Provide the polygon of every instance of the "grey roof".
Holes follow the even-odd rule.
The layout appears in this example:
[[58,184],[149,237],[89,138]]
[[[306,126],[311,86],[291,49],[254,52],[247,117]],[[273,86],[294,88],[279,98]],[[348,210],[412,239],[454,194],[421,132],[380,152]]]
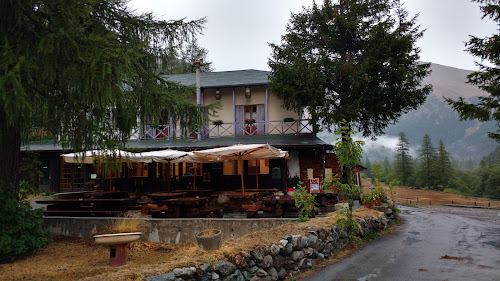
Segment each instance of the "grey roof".
[[[202,139],[201,141],[193,140],[151,140],[129,141],[126,143],[126,147],[129,148],[149,150],[168,149],[168,148],[182,150],[192,150],[226,146],[240,143],[243,144],[268,144],[286,150],[299,150],[325,147],[325,149],[331,149],[332,145],[325,142],[312,134],[307,134],[303,135],[274,135],[258,136],[236,137],[229,137]],[[61,152],[65,151],[61,146],[50,141],[44,141],[40,142],[35,142],[31,143],[27,146],[22,147],[23,151],[29,150],[30,151],[42,152],[57,151]]]
[[[259,70],[241,70],[237,71],[209,72],[204,72],[200,73],[200,84],[201,88],[231,87],[245,86],[266,85],[268,84],[268,72]],[[170,81],[178,82],[186,86],[191,86],[196,84],[195,73],[190,73],[188,74],[166,75],[163,77]]]

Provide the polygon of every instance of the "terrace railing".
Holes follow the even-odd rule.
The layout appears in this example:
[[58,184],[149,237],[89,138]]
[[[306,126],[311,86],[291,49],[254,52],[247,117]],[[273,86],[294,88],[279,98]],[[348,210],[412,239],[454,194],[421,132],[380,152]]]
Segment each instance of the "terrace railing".
[[[308,134],[312,134],[316,133],[314,125],[310,124],[308,119],[301,119],[287,122],[283,121],[268,121],[256,122],[252,124],[240,123],[235,123],[209,124],[203,127],[201,131],[202,138],[215,138],[224,137],[247,136],[269,135]],[[147,125],[140,135],[140,139],[169,139],[192,138],[197,138],[197,131],[190,131],[185,128],[179,128],[173,125],[160,125],[156,127],[148,126]]]

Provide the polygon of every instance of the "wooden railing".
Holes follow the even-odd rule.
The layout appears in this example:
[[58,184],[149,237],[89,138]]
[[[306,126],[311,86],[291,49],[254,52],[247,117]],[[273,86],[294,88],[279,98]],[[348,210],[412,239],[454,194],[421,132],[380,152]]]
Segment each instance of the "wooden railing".
[[[254,124],[236,123],[209,124],[202,129],[201,132],[202,138],[211,138],[226,137],[245,136],[272,135],[303,134],[311,134],[315,133],[315,129],[313,125],[309,124],[309,120],[302,119],[288,122],[282,121],[269,121],[255,122]],[[145,130],[140,135],[140,139],[169,139],[192,138],[197,138],[197,132],[169,125],[160,125],[157,127],[146,126]]]

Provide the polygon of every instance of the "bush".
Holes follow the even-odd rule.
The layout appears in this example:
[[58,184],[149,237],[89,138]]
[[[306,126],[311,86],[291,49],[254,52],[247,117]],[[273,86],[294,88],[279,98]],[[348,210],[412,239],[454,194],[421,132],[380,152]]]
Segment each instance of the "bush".
[[27,203],[18,201],[17,195],[13,192],[13,188],[9,187],[2,187],[3,193],[0,197],[0,224],[2,228],[0,232],[0,262],[9,262],[28,255],[45,246],[50,243],[49,235],[42,230],[42,210],[33,210]]
[[299,222],[304,222],[308,221],[312,214],[315,209],[315,194],[310,194],[308,189],[306,185],[301,182],[299,182],[295,189],[294,194],[293,192],[292,196],[295,200],[295,206],[302,211],[299,215]]

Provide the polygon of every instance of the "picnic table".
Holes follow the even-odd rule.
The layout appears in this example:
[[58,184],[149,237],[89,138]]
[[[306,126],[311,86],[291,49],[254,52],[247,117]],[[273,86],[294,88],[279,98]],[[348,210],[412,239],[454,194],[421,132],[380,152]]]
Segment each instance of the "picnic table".
[[[255,203],[258,199],[258,192],[247,192],[225,191],[220,192],[216,192],[212,194],[212,198],[216,199],[218,205],[223,207],[224,210],[235,211],[246,211],[245,205],[250,205]],[[227,198],[228,201],[223,200]]]
[[179,198],[187,196],[189,194],[186,192],[173,192],[169,193],[155,193],[147,195],[150,198],[155,202],[158,203],[162,202],[163,200]]
[[216,191],[217,190],[211,189],[206,190],[202,189],[189,189],[185,190],[175,190],[171,192],[178,193],[185,193],[189,194],[186,196],[197,196],[208,197]]
[[136,199],[132,198],[105,199],[95,198],[80,198],[76,199],[62,199],[40,200],[36,200],[36,203],[41,204],[47,204],[47,209],[43,214],[47,216],[60,216],[58,215],[67,216],[118,216],[128,209],[136,203]]
[[[271,189],[245,189],[245,193],[250,192],[256,192],[258,193],[258,197],[261,198],[273,195],[280,190],[273,188]],[[235,191],[237,192],[241,192],[244,190],[240,189],[239,189]]]
[[249,210],[247,213],[247,217],[255,217],[258,211],[262,210],[263,212],[260,216],[267,217],[276,217],[291,216],[296,217],[298,214],[298,210],[295,206],[295,200],[292,196],[288,195],[273,195],[261,199],[261,207],[256,210]]
[[166,205],[168,209],[159,211],[152,214],[152,218],[179,218],[183,217],[187,218],[202,217],[223,217],[223,210],[219,207],[209,207],[208,205],[210,197],[182,197],[180,198],[169,199],[161,201],[161,204]]

